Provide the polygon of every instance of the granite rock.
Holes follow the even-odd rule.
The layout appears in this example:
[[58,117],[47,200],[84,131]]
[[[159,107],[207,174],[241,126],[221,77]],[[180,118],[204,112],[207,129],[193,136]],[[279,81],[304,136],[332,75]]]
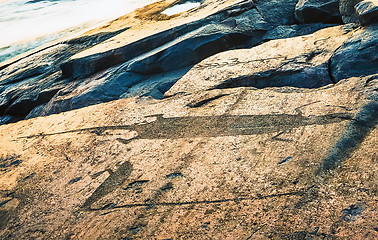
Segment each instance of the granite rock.
[[356,5],[355,8],[356,11],[358,16],[359,22],[362,26],[368,25],[373,23],[377,23],[378,21],[378,1],[376,0],[364,0]]
[[199,8],[171,17],[161,14],[163,9],[185,1],[168,0],[155,3],[86,33],[80,37],[56,44],[11,61],[0,67],[0,239],[310,239],[378,239],[377,188],[378,99],[377,38],[377,24],[371,23],[364,27],[351,24],[338,26],[323,23],[297,24],[294,17],[296,1],[269,1],[203,0]]
[[376,157],[378,102],[365,98],[366,86],[374,83],[367,77],[345,79],[332,86],[309,89],[291,87],[255,89],[243,88],[216,89],[171,97],[163,100],[141,97],[118,100],[46,117],[41,117],[0,126],[0,151],[2,155],[0,177],[1,198],[0,213],[0,236],[5,239],[18,238],[28,239],[33,238],[61,239],[68,238],[91,239],[188,239],[221,238],[246,239],[250,237],[260,239],[344,238],[349,237],[376,239],[378,235],[375,229],[377,220],[376,207],[377,188]]
[[357,4],[363,0],[340,0],[339,7],[340,12],[342,16],[342,19],[344,23],[358,23],[358,17],[356,12],[355,9],[356,4]]
[[341,16],[339,10],[339,0],[299,0],[296,6],[295,10],[295,14],[296,20],[302,23],[314,23],[318,22],[329,23],[341,23],[342,21]]
[[221,53],[208,58],[196,65],[174,85],[171,89],[166,92],[165,96],[170,96],[181,93],[193,92],[214,89],[235,87],[250,87],[259,88],[292,86],[290,87],[309,88],[315,88],[334,83],[334,77],[330,75],[329,63],[332,56],[337,50],[351,35],[353,28],[346,26],[338,26],[320,30],[310,35],[306,35],[292,38],[273,40],[250,49],[246,49],[234,50]]

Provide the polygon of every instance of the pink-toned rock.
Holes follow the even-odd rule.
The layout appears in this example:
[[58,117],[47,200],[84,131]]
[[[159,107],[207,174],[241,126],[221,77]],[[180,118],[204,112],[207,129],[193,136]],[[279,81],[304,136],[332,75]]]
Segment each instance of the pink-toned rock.
[[375,229],[377,220],[376,205],[377,193],[376,156],[378,103],[364,98],[365,86],[375,83],[367,79],[353,78],[339,82],[336,86],[316,89],[270,88],[255,90],[248,88],[218,89],[176,96],[160,101],[147,98],[130,98],[68,112],[0,126],[0,150],[3,154],[0,177],[1,199],[1,236],[5,239],[19,238],[56,239],[233,239],[274,239],[335,238],[376,239],[378,234]]

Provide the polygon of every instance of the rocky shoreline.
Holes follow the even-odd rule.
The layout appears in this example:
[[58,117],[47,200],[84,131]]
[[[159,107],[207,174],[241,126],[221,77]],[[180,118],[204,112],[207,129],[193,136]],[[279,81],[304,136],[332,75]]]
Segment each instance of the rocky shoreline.
[[378,239],[377,191],[378,95],[378,4],[376,0],[242,0],[202,0],[200,6],[184,13],[168,16],[160,13],[170,7],[187,1],[166,0],[152,4],[70,40],[57,43],[18,59],[11,60],[0,66],[0,180],[0,239],[169,239]]

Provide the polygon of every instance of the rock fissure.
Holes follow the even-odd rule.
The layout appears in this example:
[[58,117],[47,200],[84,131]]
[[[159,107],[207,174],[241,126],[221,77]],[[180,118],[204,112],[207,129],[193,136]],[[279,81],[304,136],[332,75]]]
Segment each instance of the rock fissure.
[[[164,202],[142,203],[138,203],[112,206],[115,209],[129,208],[142,207],[146,207],[151,208],[161,206],[175,206],[198,205],[203,205],[216,204],[233,202],[237,203],[247,201],[252,201],[268,199],[274,198],[278,198],[292,196],[302,196],[308,191],[314,187],[312,185],[311,187],[305,188],[290,192],[284,193],[280,193],[268,195],[261,196],[258,195],[254,197],[244,197],[225,199],[208,200],[198,201],[175,202]],[[105,210],[103,209],[90,209],[93,211]]]

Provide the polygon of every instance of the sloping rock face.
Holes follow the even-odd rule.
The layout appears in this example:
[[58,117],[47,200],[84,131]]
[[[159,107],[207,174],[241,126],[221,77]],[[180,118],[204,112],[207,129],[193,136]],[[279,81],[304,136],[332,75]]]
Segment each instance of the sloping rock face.
[[357,23],[358,21],[358,17],[356,12],[355,9],[356,4],[357,4],[363,0],[340,0],[340,2],[339,9],[342,16],[342,19],[344,23]]
[[296,6],[295,15],[296,19],[300,22],[305,23],[319,22],[330,23],[341,23],[342,21],[341,16],[339,10],[339,0],[299,0]]
[[60,65],[70,57],[78,52],[91,47],[125,30],[111,32],[105,32],[62,42],[42,49],[23,58],[14,60],[13,62],[3,65],[0,69],[0,115],[10,115],[10,119],[23,119],[31,110],[39,105],[47,102],[61,89],[70,81],[62,78],[59,69]]
[[376,0],[366,0],[359,3],[355,6],[355,9],[357,13],[359,20],[360,24],[364,26],[369,24],[378,22],[378,1]]
[[22,119],[57,113],[130,96],[151,96],[158,99],[195,64],[212,55],[229,49],[255,46],[269,40],[309,34],[330,25],[320,23],[300,25],[295,25],[294,11],[298,0],[252,1],[231,0],[220,3],[214,0],[203,1],[201,7],[190,12],[168,17],[159,13],[178,1],[167,0],[146,7],[110,23],[106,26],[91,31],[78,38],[52,45],[23,57],[9,62],[0,67],[0,122],[5,123],[17,121]]
[[258,88],[290,86],[304,88],[315,88],[333,83],[333,77],[330,76],[329,67],[330,60],[335,51],[351,36],[352,29],[347,26],[342,26],[321,30],[313,34],[299,37],[270,41],[254,48],[229,51],[218,54],[206,59],[194,67],[175,84],[165,95],[168,96],[184,92],[193,92],[217,88],[244,87],[253,87]]
[[154,100],[150,98],[129,98],[47,117],[33,119],[0,127],[0,149],[3,154],[0,177],[1,197],[1,238],[6,239],[18,238],[29,239],[214,239],[308,239],[376,239],[377,205],[376,147],[378,132],[378,102],[367,98],[369,90],[376,91],[378,82],[367,77],[342,80],[337,85],[314,89],[286,88],[268,88],[256,90],[249,88],[217,89],[184,95],[178,95],[165,100]]
[[[377,189],[378,97],[377,24],[359,27],[355,24],[332,26],[321,23],[295,25],[295,1],[275,1],[218,2],[220,9],[211,1],[193,12],[171,18],[158,14],[144,14],[139,10],[131,16],[119,19],[103,29],[98,38],[92,38],[98,29],[79,38],[57,44],[1,68],[1,122],[18,121],[0,126],[0,239],[270,239],[378,239]],[[137,35],[141,28],[116,30],[126,22],[150,23],[145,31],[149,37]],[[133,44],[143,50],[144,42],[147,49],[125,61],[123,53]],[[144,12],[156,12],[155,6],[172,4],[174,0],[147,7]],[[105,59],[111,59],[104,68],[97,64]],[[152,39],[166,42],[150,46]],[[161,18],[169,25],[159,29]],[[284,5],[281,18],[279,14],[279,7]],[[27,114],[31,119],[19,121]],[[92,59],[95,67],[87,68],[90,64]],[[124,43],[129,37],[133,43]],[[41,61],[28,63],[32,59]]]
[[332,75],[336,81],[350,77],[366,76],[373,74],[377,74],[378,68],[378,23],[367,27],[358,31],[353,34],[351,38],[344,42],[340,48],[335,53],[332,58],[330,62],[330,70]]

